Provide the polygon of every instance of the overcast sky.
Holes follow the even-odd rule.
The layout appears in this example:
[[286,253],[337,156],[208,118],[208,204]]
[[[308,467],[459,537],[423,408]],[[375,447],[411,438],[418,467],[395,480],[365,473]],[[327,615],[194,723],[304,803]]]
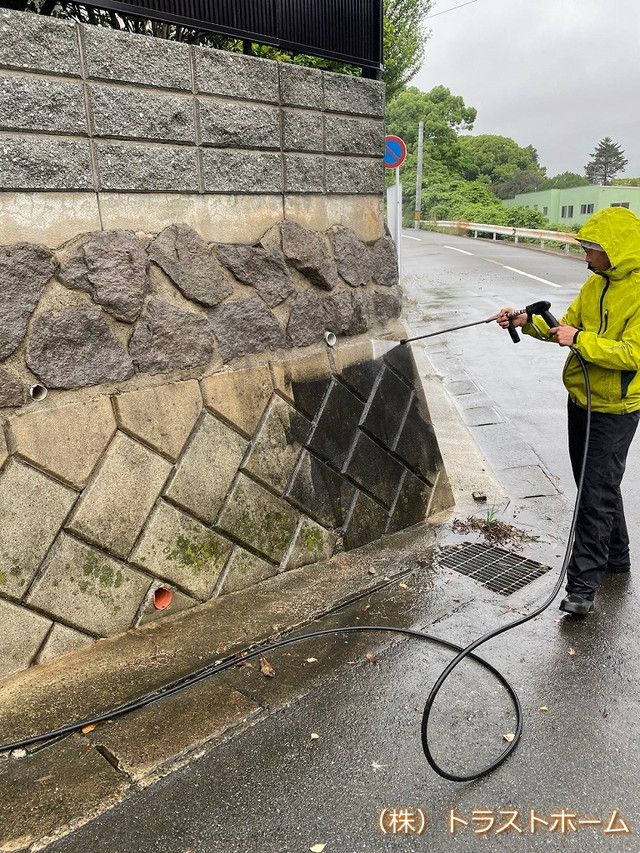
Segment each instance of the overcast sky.
[[479,112],[472,133],[509,136],[522,146],[534,145],[549,177],[567,170],[581,174],[598,142],[608,135],[622,147],[629,162],[620,177],[640,177],[640,0],[478,0],[444,14],[438,14],[461,4],[465,0],[437,0],[426,23],[430,30],[423,67],[410,84],[424,91],[443,84]]

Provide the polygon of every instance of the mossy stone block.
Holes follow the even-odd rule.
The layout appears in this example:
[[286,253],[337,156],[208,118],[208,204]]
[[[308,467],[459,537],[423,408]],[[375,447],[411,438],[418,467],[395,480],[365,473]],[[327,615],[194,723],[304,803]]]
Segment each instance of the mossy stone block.
[[209,599],[232,548],[232,543],[209,529],[192,517],[187,515],[164,501],[159,501],[141,538],[130,558],[131,562],[144,568],[153,574],[176,584],[191,595],[201,600]]
[[286,563],[287,569],[308,565],[316,562],[328,560],[332,556],[338,538],[336,534],[326,529],[307,518],[303,518],[302,522],[297,532],[294,544]]
[[223,502],[230,488],[247,448],[247,441],[227,426],[210,415],[205,413],[185,452],[179,461],[175,475],[166,491],[166,495],[171,501],[206,523],[214,524]]
[[298,514],[292,507],[241,474],[229,501],[222,514],[219,525],[222,530],[275,562],[280,563],[288,547],[297,525]]
[[311,429],[311,423],[279,397],[274,397],[266,417],[258,433],[245,466],[246,471],[279,493],[283,493]]
[[32,468],[12,460],[8,464],[0,476],[0,592],[9,597],[19,599],[23,596],[60,529],[77,496],[75,492]]
[[71,518],[68,529],[85,539],[106,549],[119,557],[126,557],[131,550],[162,489],[171,469],[170,463],[119,431],[107,450],[97,474],[85,490]]
[[239,547],[234,550],[230,561],[227,573],[222,586],[222,593],[234,592],[251,586],[277,573],[277,567],[263,559]]
[[100,636],[109,636],[125,630],[130,627],[151,582],[150,578],[102,552],[69,536],[62,534],[46,561],[42,574],[37,580],[27,598],[28,605],[89,633]]

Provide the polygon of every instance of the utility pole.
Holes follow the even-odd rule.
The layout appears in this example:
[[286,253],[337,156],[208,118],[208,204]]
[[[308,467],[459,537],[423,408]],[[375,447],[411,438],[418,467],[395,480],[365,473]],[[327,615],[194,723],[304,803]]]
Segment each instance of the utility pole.
[[424,125],[423,121],[419,122],[418,135],[417,167],[416,188],[415,214],[414,217],[414,229],[420,230],[421,210],[422,180],[423,160]]

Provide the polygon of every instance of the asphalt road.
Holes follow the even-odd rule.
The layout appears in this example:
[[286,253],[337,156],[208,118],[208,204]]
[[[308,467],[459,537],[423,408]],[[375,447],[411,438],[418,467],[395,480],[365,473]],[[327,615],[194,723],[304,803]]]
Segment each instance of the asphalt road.
[[[562,618],[554,605],[532,622],[491,642],[482,653],[511,678],[524,706],[525,734],[516,754],[489,777],[464,785],[443,780],[425,764],[419,742],[421,708],[429,688],[450,655],[441,648],[408,640],[380,648],[371,641],[377,664],[354,652],[354,665],[286,710],[272,716],[47,849],[52,853],[224,853],[267,853],[387,851],[475,851],[489,848],[504,851],[640,851],[640,789],[637,782],[640,659],[636,628],[640,614],[637,578],[610,578],[598,598],[598,612],[584,620]],[[486,421],[497,436],[509,428],[557,479],[559,489],[573,494],[564,440],[564,394],[559,380],[565,351],[527,339],[516,345],[494,324],[432,339],[426,347],[436,369],[468,418],[492,408],[498,419]],[[406,231],[403,248],[410,320],[415,334],[487,317],[504,305],[520,306],[548,297],[554,314],[562,314],[586,276],[580,261],[519,249],[503,244]],[[500,752],[514,724],[512,710],[495,684],[472,664],[462,666],[438,700],[433,725],[433,748],[453,772],[476,769]],[[504,599],[457,574],[436,592],[419,575],[408,581],[419,611],[439,595],[444,615],[427,630],[463,644],[489,628],[513,618]],[[627,482],[627,512],[637,555],[640,500],[637,485],[639,445],[632,449]],[[494,462],[517,445],[485,438],[487,454]],[[391,808],[396,830],[383,835],[377,827],[378,813]],[[393,591],[372,600],[371,611],[395,607]],[[420,818],[419,808],[428,820],[423,836],[412,832]]]

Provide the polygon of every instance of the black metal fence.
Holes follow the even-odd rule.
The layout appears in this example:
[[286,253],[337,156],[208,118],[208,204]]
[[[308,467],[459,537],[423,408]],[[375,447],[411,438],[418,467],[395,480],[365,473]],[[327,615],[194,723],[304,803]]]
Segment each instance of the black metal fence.
[[[291,51],[323,57],[361,66],[368,76],[376,76],[382,66],[382,34],[383,0],[138,0],[132,3],[119,0],[78,0],[82,5],[216,33],[248,41],[263,43]],[[47,14],[55,5],[55,0],[47,0],[41,11]],[[19,5],[21,0],[0,0],[1,6]]]

